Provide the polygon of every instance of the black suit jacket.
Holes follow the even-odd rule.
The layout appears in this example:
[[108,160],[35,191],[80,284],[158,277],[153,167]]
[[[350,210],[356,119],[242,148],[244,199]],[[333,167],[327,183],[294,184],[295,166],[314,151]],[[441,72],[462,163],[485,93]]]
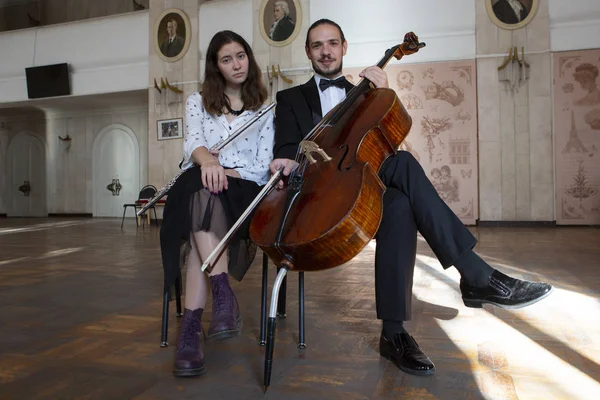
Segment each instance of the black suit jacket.
[[271,39],[274,41],[284,41],[288,39],[294,31],[295,26],[291,19],[286,15],[279,21],[273,33],[273,37]]
[[521,1],[521,4],[523,7],[520,14],[520,20],[518,19],[516,14],[514,10],[506,0],[499,0],[493,7],[493,11],[499,20],[507,24],[514,24],[518,23],[527,17],[528,11]]
[[176,35],[172,43],[169,43],[168,37],[164,40],[160,47],[161,52],[167,57],[174,57],[178,55],[183,49],[185,41],[181,36]]
[[[282,158],[295,159],[299,144],[302,139],[323,119],[319,94],[314,76],[307,83],[281,91],[277,93],[277,102],[275,118],[275,133],[274,158]],[[346,81],[346,93],[354,87],[351,83]]]

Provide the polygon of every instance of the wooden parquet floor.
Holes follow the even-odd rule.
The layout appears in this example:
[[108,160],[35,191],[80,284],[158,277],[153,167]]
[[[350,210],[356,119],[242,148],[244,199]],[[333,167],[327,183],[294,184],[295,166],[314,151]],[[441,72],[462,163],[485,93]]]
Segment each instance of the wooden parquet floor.
[[[459,274],[453,269],[444,272],[426,243],[420,239],[414,289],[413,320],[405,325],[437,366],[433,377],[408,376],[377,354],[380,324],[375,315],[373,259],[374,247],[370,245],[346,266],[327,271],[306,274],[306,350],[298,350],[297,275],[289,274],[287,318],[278,320],[272,384],[266,395],[261,391],[264,349],[258,345],[260,311],[261,259],[260,255],[242,283],[234,283],[244,319],[243,334],[238,337],[204,346],[208,373],[200,378],[174,378],[171,372],[179,322],[172,303],[169,324],[169,348],[159,348],[161,308],[162,275],[157,227],[137,227],[131,218],[121,231],[120,220],[63,218],[35,219],[0,219],[0,400],[83,399],[90,400],[125,399],[144,400],[173,399],[495,399],[600,399],[600,229],[591,227],[531,228],[472,228],[480,242],[476,249],[480,255],[501,270],[514,276],[549,281],[557,288],[550,297],[531,307],[510,312],[491,307],[473,310],[463,306],[458,288]],[[207,327],[211,317],[209,302],[203,323]],[[275,277],[275,267],[270,267],[270,283]]]

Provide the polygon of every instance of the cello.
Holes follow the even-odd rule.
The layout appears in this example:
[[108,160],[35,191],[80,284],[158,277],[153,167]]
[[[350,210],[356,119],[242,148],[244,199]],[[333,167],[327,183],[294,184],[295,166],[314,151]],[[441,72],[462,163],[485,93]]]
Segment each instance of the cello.
[[[278,292],[287,270],[300,272],[324,270],[342,265],[357,255],[375,235],[382,219],[384,186],[377,173],[385,160],[398,151],[400,145],[409,133],[412,123],[411,118],[394,91],[388,88],[373,89],[369,81],[364,79],[312,129],[300,144],[296,156],[297,167],[290,175],[284,190],[270,191],[257,205],[250,226],[250,237],[280,269],[274,285],[268,322],[264,382],[265,388],[269,386],[275,335],[275,314]],[[377,66],[384,69],[393,56],[397,59],[416,52],[424,46],[413,32],[405,34],[404,42],[387,50]]]
[[[300,143],[296,159],[299,165],[289,176],[288,183],[284,190],[273,191],[263,199],[256,209],[250,225],[250,237],[271,259],[276,265],[295,271],[317,271],[339,266],[356,256],[374,236],[381,220],[385,187],[376,173],[388,157],[396,153],[400,145],[408,134],[412,124],[411,118],[394,91],[388,88],[372,89],[368,80],[364,79],[347,94],[346,98],[328,113]],[[394,57],[399,60],[405,55],[416,53],[425,43],[419,43],[416,35],[411,32],[405,35],[404,42],[388,50],[377,65],[382,68]]]

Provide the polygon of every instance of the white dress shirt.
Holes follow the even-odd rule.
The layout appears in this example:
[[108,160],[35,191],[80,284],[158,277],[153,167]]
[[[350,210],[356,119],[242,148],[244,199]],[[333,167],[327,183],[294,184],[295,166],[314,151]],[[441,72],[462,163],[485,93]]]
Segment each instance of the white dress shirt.
[[[342,101],[346,97],[346,93],[345,89],[334,86],[333,85],[329,87],[324,91],[319,88],[320,80],[323,79],[327,79],[315,73],[314,77],[315,79],[320,98],[322,114],[322,118],[333,108]],[[342,76],[341,73],[338,77]]]
[[[236,170],[242,178],[253,181],[260,185],[266,184],[270,177],[269,165],[273,158],[274,134],[273,112],[269,111],[251,126],[242,134],[227,145],[219,154],[218,158],[219,162],[224,168]],[[246,111],[229,123],[224,115],[218,116],[209,113],[203,108],[201,95],[196,91],[186,101],[186,134],[183,147],[184,159],[181,169],[185,170],[193,166],[192,153],[197,148],[203,146],[209,149],[223,139],[227,138],[255,116],[258,112]]]
[[523,6],[520,1],[516,0],[508,0],[509,5],[511,6],[518,20],[521,21],[521,11],[523,10]]

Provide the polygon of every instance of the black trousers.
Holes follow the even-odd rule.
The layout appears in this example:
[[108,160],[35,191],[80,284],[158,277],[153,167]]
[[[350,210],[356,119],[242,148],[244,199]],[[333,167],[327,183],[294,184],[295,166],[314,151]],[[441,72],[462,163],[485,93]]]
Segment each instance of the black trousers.
[[401,151],[385,161],[380,170],[379,176],[387,188],[383,200],[384,205],[382,221],[376,235],[375,280],[377,318],[385,320],[406,321],[411,319],[411,301],[417,239],[417,230],[423,236],[444,268],[450,267],[464,252],[476,246],[477,240],[454,213],[439,196],[420,165],[409,152]]

